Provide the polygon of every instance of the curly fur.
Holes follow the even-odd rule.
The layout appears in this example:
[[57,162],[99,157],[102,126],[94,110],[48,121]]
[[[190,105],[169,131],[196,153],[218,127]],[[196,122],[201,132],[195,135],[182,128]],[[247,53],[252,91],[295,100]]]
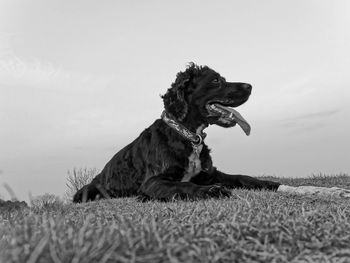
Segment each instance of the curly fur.
[[182,121],[186,117],[188,110],[188,105],[185,99],[185,95],[186,95],[194,89],[191,82],[194,78],[199,76],[201,72],[205,72],[209,68],[205,66],[204,67],[198,66],[191,62],[186,71],[177,73],[176,79],[174,83],[172,83],[171,87],[166,94],[162,96],[164,103],[164,107],[166,111],[174,116],[177,120]]
[[[141,200],[157,199],[162,200],[168,200],[175,197],[182,198],[201,198],[225,196],[229,196],[230,192],[227,188],[243,187],[250,189],[267,189],[276,190],[280,184],[273,182],[259,180],[255,178],[243,175],[231,175],[220,172],[213,166],[210,151],[204,142],[197,161],[201,164],[201,170],[197,173],[189,175],[190,181],[183,181],[188,172],[193,149],[191,142],[177,133],[161,119],[157,119],[151,126],[146,129],[132,142],[115,154],[90,184],[86,185],[75,194],[73,201],[78,202],[93,200],[99,198],[120,197],[138,195]],[[193,132],[212,124],[220,124],[217,118],[210,117],[205,110],[205,105],[212,98],[233,98],[244,103],[250,95],[251,85],[243,83],[234,83],[226,82],[218,73],[206,66],[199,66],[191,63],[184,72],[179,72],[171,86],[163,96],[164,108],[173,118]],[[212,78],[220,78],[220,87],[212,82]]]

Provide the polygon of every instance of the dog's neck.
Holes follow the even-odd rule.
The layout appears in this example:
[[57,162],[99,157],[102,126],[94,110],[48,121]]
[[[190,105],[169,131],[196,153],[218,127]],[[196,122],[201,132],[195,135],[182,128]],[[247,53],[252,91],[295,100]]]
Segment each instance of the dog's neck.
[[172,115],[165,111],[164,110],[161,117],[164,122],[182,136],[190,141],[194,145],[198,145],[202,144],[204,139],[206,135],[207,134],[202,131],[208,126],[204,124],[200,124],[195,126],[193,124],[189,124],[187,125],[178,121]]

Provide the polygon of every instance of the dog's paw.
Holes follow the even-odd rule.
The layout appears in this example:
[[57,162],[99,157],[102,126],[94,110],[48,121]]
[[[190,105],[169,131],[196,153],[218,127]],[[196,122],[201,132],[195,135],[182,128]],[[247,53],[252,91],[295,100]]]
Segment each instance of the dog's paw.
[[281,184],[276,182],[270,181],[264,181],[264,184],[263,182],[264,187],[263,188],[265,189],[272,190],[276,191]]
[[221,185],[216,184],[214,185],[213,185],[202,187],[201,188],[198,192],[199,197],[203,198],[207,198],[214,197],[214,198],[227,197],[231,196],[231,191],[225,187]]
[[232,192],[227,188],[221,185],[214,185],[209,188],[209,192],[213,194],[213,197],[227,197],[231,196]]

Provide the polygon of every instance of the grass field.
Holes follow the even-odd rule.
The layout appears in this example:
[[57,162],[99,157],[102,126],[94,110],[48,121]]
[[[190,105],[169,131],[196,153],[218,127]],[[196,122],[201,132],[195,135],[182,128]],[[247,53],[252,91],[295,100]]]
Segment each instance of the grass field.
[[[123,262],[350,262],[350,199],[324,198],[309,196],[301,196],[264,191],[234,190],[231,198],[196,201],[152,202],[141,203],[132,198],[115,199],[79,204],[54,204],[50,206],[8,210],[2,210],[0,216],[0,262]],[[283,183],[296,186],[301,185],[336,186],[350,189],[350,177],[345,175],[328,176],[320,175],[305,179],[269,178]]]

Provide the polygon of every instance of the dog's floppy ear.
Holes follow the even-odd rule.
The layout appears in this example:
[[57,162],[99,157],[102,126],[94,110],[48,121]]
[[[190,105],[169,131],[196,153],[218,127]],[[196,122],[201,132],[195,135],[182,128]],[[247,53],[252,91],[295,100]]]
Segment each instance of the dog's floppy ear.
[[175,83],[173,83],[171,88],[169,89],[168,90],[166,94],[162,96],[164,104],[165,110],[172,115],[178,120],[181,121],[186,117],[188,109],[188,107],[187,103],[185,99],[185,93],[186,87],[188,83],[191,80],[188,78],[182,78],[178,75],[177,79],[176,79]]

